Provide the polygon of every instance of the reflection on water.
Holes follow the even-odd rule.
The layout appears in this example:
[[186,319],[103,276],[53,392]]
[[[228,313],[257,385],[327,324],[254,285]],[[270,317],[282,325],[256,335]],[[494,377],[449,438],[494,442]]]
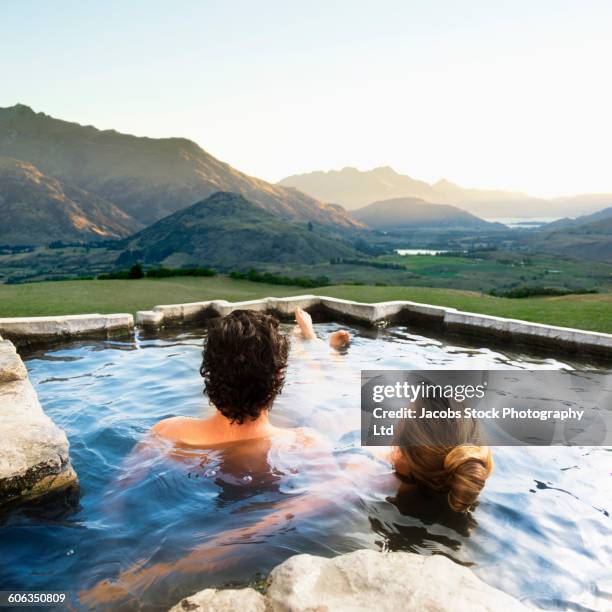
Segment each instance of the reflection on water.
[[[82,606],[121,609],[166,609],[187,594],[210,585],[247,583],[295,553],[306,552],[328,556],[364,547],[442,554],[474,569],[485,581],[533,605],[552,608],[599,609],[612,606],[611,564],[612,451],[604,448],[496,448],[496,468],[473,515],[463,516],[449,511],[443,498],[401,486],[387,465],[372,460],[358,445],[360,369],[409,368],[421,369],[554,368],[568,367],[565,363],[445,344],[397,328],[379,331],[353,329],[355,339],[347,353],[330,360],[327,349],[310,352],[311,363],[292,357],[285,387],[270,415],[276,426],[314,428],[334,452],[296,442],[235,444],[211,449],[160,449],[146,443],[146,432],[158,420],[176,414],[198,416],[208,411],[198,372],[203,336],[193,332],[169,338],[138,339],[134,342],[85,342],[31,355],[26,364],[46,411],[69,435],[73,463],[81,481],[80,497],[60,498],[42,508],[35,504],[0,518],[0,589],[65,590],[80,592]],[[339,327],[327,324],[316,326],[322,336]]]

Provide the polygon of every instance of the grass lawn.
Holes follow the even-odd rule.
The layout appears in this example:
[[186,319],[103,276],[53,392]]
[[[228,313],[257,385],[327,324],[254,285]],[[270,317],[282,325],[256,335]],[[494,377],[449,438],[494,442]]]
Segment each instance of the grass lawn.
[[612,293],[572,295],[557,297],[547,297],[519,299],[500,298],[473,292],[439,288],[407,287],[334,286],[313,292],[346,299],[368,302],[406,300],[456,308],[460,310],[554,325],[608,333],[612,333]]
[[612,333],[612,293],[540,298],[518,299],[498,298],[473,292],[439,288],[411,287],[386,287],[335,285],[314,290],[233,280],[223,276],[211,278],[183,278],[101,281],[74,281],[48,282],[13,285],[0,285],[0,317],[59,315],[59,314],[134,312],[138,310],[149,309],[156,305],[219,299],[237,301],[269,296],[279,297],[311,293],[366,302],[406,300],[453,307],[462,310],[596,331]]

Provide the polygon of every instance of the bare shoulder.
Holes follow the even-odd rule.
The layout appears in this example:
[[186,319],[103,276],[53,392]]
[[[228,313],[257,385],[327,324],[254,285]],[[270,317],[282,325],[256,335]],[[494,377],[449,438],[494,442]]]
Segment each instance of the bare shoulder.
[[151,429],[153,433],[163,437],[175,439],[181,438],[185,428],[193,419],[189,417],[177,416],[164,419],[155,424]]

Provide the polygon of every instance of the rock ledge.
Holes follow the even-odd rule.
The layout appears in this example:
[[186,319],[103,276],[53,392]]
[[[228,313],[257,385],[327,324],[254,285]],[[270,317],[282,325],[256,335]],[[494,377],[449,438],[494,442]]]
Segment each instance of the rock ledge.
[[52,491],[64,488],[76,482],[77,478],[69,460],[69,445],[66,436],[43,411],[35,391],[28,378],[26,368],[11,342],[0,340],[0,506],[19,500],[25,500],[41,496]]
[[494,611],[515,612],[528,610],[519,601],[507,594],[486,584],[469,569],[456,563],[441,555],[426,556],[405,552],[382,553],[371,550],[360,550],[330,559],[306,554],[293,556],[275,568],[270,574],[266,596],[250,588],[221,590],[207,589],[183,600],[172,608],[170,612],[219,612],[253,610],[257,612],[333,612],[338,611],[369,612],[373,610],[384,612],[408,611],[449,612],[490,612]]

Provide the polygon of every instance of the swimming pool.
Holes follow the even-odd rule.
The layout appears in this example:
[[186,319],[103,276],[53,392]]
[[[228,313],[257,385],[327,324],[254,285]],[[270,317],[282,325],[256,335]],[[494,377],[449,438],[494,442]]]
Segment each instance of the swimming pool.
[[[69,434],[72,461],[80,479],[80,493],[50,505],[30,505],[0,517],[0,589],[78,591],[82,607],[165,610],[183,597],[204,587],[255,582],[290,555],[302,552],[331,556],[361,548],[443,554],[474,569],[483,580],[534,606],[575,609],[604,608],[612,604],[612,536],[610,512],[612,504],[612,448],[496,448],[496,467],[472,516],[452,514],[436,496],[397,497],[397,482],[385,464],[368,482],[346,476],[342,468],[348,457],[357,462],[366,454],[359,447],[359,377],[361,369],[507,368],[559,368],[568,365],[559,361],[453,345],[416,335],[402,327],[374,330],[353,327],[354,340],[347,353],[330,360],[328,350],[313,351],[307,359],[291,357],[285,389],[270,413],[275,425],[312,427],[330,443],[333,454],[271,448],[267,442],[202,451],[185,449],[170,458],[146,447],[135,461],[129,457],[153,423],[176,414],[198,416],[208,409],[198,371],[205,332],[195,331],[132,340],[78,342],[30,354],[25,363],[46,413]],[[316,324],[321,337],[340,326],[334,324]]]

